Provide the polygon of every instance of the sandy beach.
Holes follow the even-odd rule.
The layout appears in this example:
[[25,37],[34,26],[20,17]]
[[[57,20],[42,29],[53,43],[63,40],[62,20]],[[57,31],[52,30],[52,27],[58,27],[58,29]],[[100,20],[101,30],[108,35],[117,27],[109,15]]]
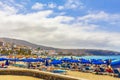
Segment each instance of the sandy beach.
[[0,80],[41,80],[38,78],[27,76],[21,76],[9,75],[0,75]]
[[87,73],[75,71],[68,71],[67,75],[75,77],[82,78],[90,80],[120,80],[120,78],[116,78],[108,75],[98,75],[91,73]]
[[[93,74],[93,73],[85,73],[85,72],[80,72],[80,71],[71,71],[69,70],[67,71],[67,74],[65,75],[72,76],[72,77],[83,78],[83,79],[88,79],[88,80],[120,80],[120,78],[113,77],[108,75],[97,75],[97,74]],[[18,68],[18,67],[9,66],[9,69],[24,69],[24,68]],[[34,79],[32,79],[33,77],[31,77],[31,80],[34,80]],[[35,79],[35,80],[38,80],[38,79]],[[32,70],[34,70],[33,68]],[[18,79],[17,79],[18,80]],[[30,80],[30,79],[29,80]]]

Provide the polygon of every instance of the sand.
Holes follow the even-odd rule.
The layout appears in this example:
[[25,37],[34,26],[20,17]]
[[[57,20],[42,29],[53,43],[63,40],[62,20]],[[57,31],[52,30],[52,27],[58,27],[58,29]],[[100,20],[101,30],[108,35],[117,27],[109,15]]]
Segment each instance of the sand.
[[[85,73],[85,72],[80,72],[80,71],[69,71],[68,69],[67,74],[68,76],[77,77],[78,78],[88,79],[88,80],[120,80],[120,78],[113,77],[108,75],[98,75],[93,73]],[[18,67],[9,66],[10,69],[25,69],[25,68],[18,68]],[[22,80],[40,80],[40,79],[32,79],[33,77],[29,77],[30,79],[22,79]],[[14,79],[9,79],[9,80],[14,80]],[[21,77],[21,76],[18,76],[18,77]],[[1,77],[0,77],[0,80],[1,80]],[[19,80],[18,78],[17,80]],[[7,80],[7,79],[4,79]],[[21,80],[21,78],[20,79]],[[4,80],[2,79],[2,80]],[[26,76],[25,76],[26,77]],[[2,77],[3,78],[3,77]]]
[[67,75],[75,77],[82,78],[90,80],[120,80],[120,78],[113,77],[108,75],[99,75],[91,73],[87,73],[75,71],[68,71]]
[[0,80],[41,80],[38,78],[36,78],[28,76],[21,76],[9,75],[0,75]]

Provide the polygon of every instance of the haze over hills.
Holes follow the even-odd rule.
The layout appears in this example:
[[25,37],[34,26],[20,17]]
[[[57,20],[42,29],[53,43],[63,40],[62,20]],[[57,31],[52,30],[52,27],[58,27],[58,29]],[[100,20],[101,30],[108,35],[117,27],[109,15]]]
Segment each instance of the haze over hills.
[[0,38],[0,40],[1,40],[8,43],[13,43],[17,45],[27,46],[32,48],[36,48],[40,47],[41,49],[50,50],[54,50],[58,53],[66,54],[69,53],[73,55],[120,55],[120,52],[106,50],[92,49],[60,49],[46,46],[34,44],[27,41],[17,39],[7,38]]

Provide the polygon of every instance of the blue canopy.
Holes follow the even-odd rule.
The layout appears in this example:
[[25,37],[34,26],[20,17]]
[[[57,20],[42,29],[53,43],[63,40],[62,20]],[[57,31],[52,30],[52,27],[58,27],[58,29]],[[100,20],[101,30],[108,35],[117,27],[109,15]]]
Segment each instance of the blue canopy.
[[95,61],[97,62],[92,62],[92,64],[100,65],[103,64],[107,64],[103,61]]
[[21,61],[17,58],[11,58],[7,60],[14,61]]
[[27,59],[23,59],[20,61],[27,62],[38,62],[38,60],[37,59],[29,58]]
[[39,58],[36,59],[40,62],[45,62],[45,59]]
[[65,62],[67,62],[71,60],[70,58],[62,58],[61,60]]
[[48,57],[44,59],[49,60],[52,59]]
[[80,63],[85,64],[90,64],[91,62],[90,61],[85,59],[81,59]]
[[98,65],[105,64],[107,63],[101,59],[91,59],[91,63],[94,64]]
[[62,61],[60,60],[54,60],[49,64],[62,64]]
[[71,60],[73,59],[69,60],[69,62],[74,63],[79,63],[81,61],[77,60]]
[[120,68],[120,60],[115,60],[111,62],[111,66],[114,68]]
[[1,61],[7,60],[7,58],[0,58],[0,62]]
[[96,59],[92,59],[89,61],[94,62],[98,62],[100,60]]

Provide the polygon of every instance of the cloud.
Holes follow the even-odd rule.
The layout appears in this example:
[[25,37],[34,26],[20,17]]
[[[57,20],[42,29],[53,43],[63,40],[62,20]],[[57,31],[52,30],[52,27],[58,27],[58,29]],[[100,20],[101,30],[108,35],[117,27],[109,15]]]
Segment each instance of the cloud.
[[63,10],[64,8],[64,6],[58,6],[59,11],[60,10]]
[[7,14],[13,14],[17,13],[18,10],[12,6],[10,6],[4,3],[0,2],[0,13],[2,11],[3,13],[3,11]]
[[[88,26],[89,27],[88,25],[92,24],[91,25],[93,24],[95,26],[96,30],[97,31],[101,30],[105,30],[107,32],[116,32],[120,31],[119,29],[120,27],[119,28],[120,22],[120,14],[113,14],[107,13],[103,11],[98,11],[100,12],[97,12],[93,13],[95,12],[89,13],[87,15],[79,17],[78,18],[77,22],[80,23],[81,23]],[[117,29],[118,27],[118,31]]]
[[60,10],[67,9],[82,9],[86,6],[79,0],[75,0],[77,1],[71,0],[66,0],[66,3],[63,5],[58,6],[59,11]]
[[56,8],[58,6],[54,3],[49,3],[48,6],[50,8]]
[[0,7],[1,5],[0,10],[2,13],[10,15],[11,14],[17,14],[26,12],[26,6],[25,8],[26,4],[27,2],[28,4],[28,0],[27,0],[17,3],[16,0],[2,0],[4,1],[1,0],[0,3]]
[[[0,31],[1,37],[9,37],[14,38],[27,40],[33,43],[39,44],[56,47],[63,48],[90,48],[105,49],[109,49],[116,50],[120,51],[119,49],[120,45],[120,40],[119,35],[120,37],[120,32],[111,32],[108,30],[103,30],[100,28],[104,25],[95,23],[97,22],[104,21],[108,23],[114,23],[117,25],[119,25],[120,19],[120,14],[113,14],[107,13],[103,11],[97,12],[92,12],[82,16],[80,16],[76,18],[72,16],[64,15],[60,15],[60,13],[56,14],[58,15],[53,16],[56,12],[52,10],[44,10],[30,13],[22,14],[15,14],[21,9],[17,8],[17,9],[13,6],[8,5],[1,2],[0,3],[1,6],[0,11]],[[12,8],[13,10],[9,9]],[[106,28],[109,29],[110,27]],[[51,16],[52,14],[52,18]],[[117,24],[116,22],[117,20]]]
[[32,9],[36,10],[40,10],[44,8],[44,6],[47,6],[45,4],[39,3],[38,2],[36,3],[32,6]]

